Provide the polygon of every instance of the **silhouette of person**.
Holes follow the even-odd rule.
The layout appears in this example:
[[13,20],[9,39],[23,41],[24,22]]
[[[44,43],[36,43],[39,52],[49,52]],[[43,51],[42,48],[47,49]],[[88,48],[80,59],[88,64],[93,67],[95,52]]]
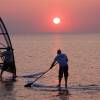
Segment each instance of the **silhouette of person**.
[[50,69],[52,69],[56,62],[59,64],[59,73],[58,77],[59,81],[58,87],[61,87],[61,81],[63,77],[63,73],[64,74],[65,84],[65,88],[67,88],[68,74],[68,58],[66,54],[62,53],[60,49],[58,50],[57,51],[57,55],[54,59],[54,60],[51,65]]
[[9,47],[7,47],[6,51],[2,52],[1,55],[0,55],[3,61],[3,67],[2,65],[0,76],[2,80],[2,75],[4,71],[8,71],[12,73],[12,80],[15,80],[16,78],[16,68],[14,62],[12,51],[13,50]]

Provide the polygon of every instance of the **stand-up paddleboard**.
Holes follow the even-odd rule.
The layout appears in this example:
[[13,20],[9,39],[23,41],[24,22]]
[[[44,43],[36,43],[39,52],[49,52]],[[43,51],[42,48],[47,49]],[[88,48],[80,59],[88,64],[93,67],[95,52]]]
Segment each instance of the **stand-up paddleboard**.
[[[67,91],[68,89],[63,86],[61,87],[59,87],[55,85],[48,85],[40,83],[35,83],[33,84],[29,87],[35,90],[44,91],[53,91],[51,92],[58,91]],[[27,84],[32,83],[31,79],[30,81],[27,81]]]
[[[49,85],[42,83],[44,84],[40,83],[35,83],[31,85],[31,88],[35,90],[42,91],[49,91],[53,92],[60,91],[64,91],[68,92],[68,90],[72,92],[76,91],[74,92],[78,91],[76,92],[91,92],[95,91],[96,92],[100,92],[100,85],[93,84],[89,85],[78,85],[68,86],[68,88],[63,87],[65,86],[58,87],[55,85]],[[31,81],[30,80],[30,82],[31,82]]]
[[[7,68],[7,70],[4,70],[12,73],[16,73],[16,69],[15,62],[13,49],[10,37],[7,30],[5,25],[2,19],[0,17],[0,54],[1,54],[5,51],[6,51],[8,47],[10,47],[12,58],[13,56],[12,68]],[[4,63],[2,57],[0,57],[0,69],[3,67]]]

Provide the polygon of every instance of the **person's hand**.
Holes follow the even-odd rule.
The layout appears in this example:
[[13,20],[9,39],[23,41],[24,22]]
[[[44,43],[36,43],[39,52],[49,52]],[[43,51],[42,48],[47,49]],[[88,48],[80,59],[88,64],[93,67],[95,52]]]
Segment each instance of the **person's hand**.
[[50,68],[51,70],[53,66],[51,66]]
[[54,65],[52,64],[50,68],[51,69],[52,69]]

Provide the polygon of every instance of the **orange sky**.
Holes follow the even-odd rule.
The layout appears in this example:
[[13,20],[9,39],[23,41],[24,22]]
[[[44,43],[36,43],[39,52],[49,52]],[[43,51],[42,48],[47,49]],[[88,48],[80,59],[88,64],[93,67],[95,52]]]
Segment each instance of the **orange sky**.
[[[4,20],[6,23],[6,25],[10,31],[10,32],[17,33],[36,33],[36,32],[40,33],[55,32],[64,32],[68,33],[69,32],[76,32],[74,33],[81,32],[100,32],[100,0],[0,0],[0,15]],[[53,17],[55,17],[58,16],[61,18],[61,24],[57,25],[54,25],[52,22]]]

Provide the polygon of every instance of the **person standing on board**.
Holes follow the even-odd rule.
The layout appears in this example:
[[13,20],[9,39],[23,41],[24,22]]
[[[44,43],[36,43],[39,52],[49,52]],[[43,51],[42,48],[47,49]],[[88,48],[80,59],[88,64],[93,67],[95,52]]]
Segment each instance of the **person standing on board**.
[[6,51],[2,52],[2,54],[0,55],[3,61],[3,65],[1,69],[0,77],[2,80],[2,75],[4,71],[8,71],[12,73],[12,80],[14,80],[15,82],[16,78],[16,69],[13,59],[12,51],[10,47],[7,47]]
[[52,69],[56,62],[59,64],[59,73],[58,77],[59,81],[58,87],[62,86],[61,85],[61,81],[63,77],[63,73],[64,74],[65,84],[65,88],[67,88],[68,74],[68,59],[67,55],[62,53],[60,49],[58,50],[57,51],[57,55],[54,59],[54,60],[51,65],[50,69]]

